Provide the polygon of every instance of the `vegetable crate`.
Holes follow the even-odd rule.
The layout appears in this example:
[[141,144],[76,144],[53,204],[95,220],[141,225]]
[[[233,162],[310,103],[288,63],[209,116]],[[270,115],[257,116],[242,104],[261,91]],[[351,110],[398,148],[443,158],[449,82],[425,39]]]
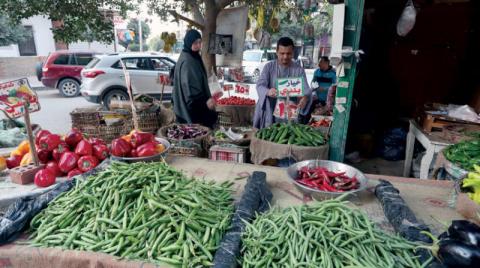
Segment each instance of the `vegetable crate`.
[[227,147],[223,146],[215,145],[210,148],[209,153],[209,159],[217,161],[225,161],[229,162],[246,163],[246,148],[239,147],[235,146],[236,147],[230,146]]

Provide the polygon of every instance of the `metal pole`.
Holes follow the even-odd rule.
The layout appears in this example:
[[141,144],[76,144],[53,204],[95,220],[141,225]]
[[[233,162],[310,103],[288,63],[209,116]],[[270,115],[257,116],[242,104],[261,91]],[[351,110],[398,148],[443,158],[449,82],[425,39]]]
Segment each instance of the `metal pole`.
[[141,20],[142,19],[138,18],[138,22],[139,34],[139,44],[140,52],[143,52],[143,45],[142,30]]
[[118,27],[114,26],[114,52],[117,52],[118,39],[117,32],[117,28]]

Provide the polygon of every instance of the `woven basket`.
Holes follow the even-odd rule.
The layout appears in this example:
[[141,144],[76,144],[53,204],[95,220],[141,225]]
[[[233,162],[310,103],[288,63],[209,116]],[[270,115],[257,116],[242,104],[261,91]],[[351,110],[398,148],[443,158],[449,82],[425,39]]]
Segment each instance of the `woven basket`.
[[102,139],[108,143],[115,139],[120,137],[129,133],[133,127],[133,123],[126,123],[122,125],[108,126],[104,125],[92,126],[81,126],[77,127],[80,131],[89,137],[93,137]]
[[78,108],[74,109],[70,114],[71,116],[72,126],[76,126],[99,125],[101,123],[102,117],[99,112],[101,111],[101,107],[94,107],[90,108]]
[[219,114],[219,125],[228,127],[233,126],[252,126],[255,109],[255,105],[217,105],[216,110]]
[[[149,112],[145,111],[143,112],[137,113],[138,120],[139,126],[138,126],[141,131],[146,132],[155,133],[161,126],[160,116],[160,112]],[[131,114],[128,118],[128,120],[132,121],[133,120]]]
[[[167,133],[168,129],[174,126],[180,124],[170,124],[170,125],[162,127],[158,130],[157,135],[159,137],[167,139],[172,145],[171,154],[177,155],[190,156],[196,156],[200,157],[206,154],[205,141],[209,136],[211,134],[211,130],[207,127],[202,126],[198,124],[189,124],[192,126],[206,130],[207,132],[206,134],[192,139],[185,139],[181,140],[177,139],[172,139],[167,137]],[[193,149],[191,148],[196,148],[197,146],[200,150]],[[192,143],[192,146],[187,145]]]

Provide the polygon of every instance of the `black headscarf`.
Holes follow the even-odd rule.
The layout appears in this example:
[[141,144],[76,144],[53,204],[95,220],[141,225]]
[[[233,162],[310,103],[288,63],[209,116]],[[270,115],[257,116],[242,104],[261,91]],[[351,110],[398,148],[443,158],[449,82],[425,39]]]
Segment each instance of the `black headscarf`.
[[190,54],[194,58],[200,62],[204,72],[205,72],[206,75],[206,70],[203,61],[199,52],[192,51],[191,47],[196,40],[201,39],[201,34],[197,30],[191,29],[192,30],[188,30],[184,38],[184,46],[183,51]]

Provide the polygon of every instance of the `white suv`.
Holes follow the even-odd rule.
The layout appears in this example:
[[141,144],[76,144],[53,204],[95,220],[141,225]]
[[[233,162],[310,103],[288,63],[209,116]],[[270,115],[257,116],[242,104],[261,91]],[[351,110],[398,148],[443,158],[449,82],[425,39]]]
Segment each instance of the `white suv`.
[[246,50],[243,54],[243,58],[242,65],[244,72],[245,79],[249,80],[253,82],[256,82],[260,75],[263,68],[268,61],[277,59],[276,51],[272,50],[263,51],[265,50]]
[[[125,82],[125,79],[120,60],[123,60],[129,73],[132,83],[133,94],[146,94],[154,97],[159,98],[161,94],[160,74],[164,74],[169,75],[175,65],[175,61],[167,57],[161,56],[154,53],[121,53],[119,54],[113,54],[97,56],[81,71],[82,82],[80,90],[81,94],[90,102],[103,104],[108,109],[111,100],[124,100],[128,99],[128,95]],[[171,99],[172,86],[166,85],[164,91],[164,99]]]

